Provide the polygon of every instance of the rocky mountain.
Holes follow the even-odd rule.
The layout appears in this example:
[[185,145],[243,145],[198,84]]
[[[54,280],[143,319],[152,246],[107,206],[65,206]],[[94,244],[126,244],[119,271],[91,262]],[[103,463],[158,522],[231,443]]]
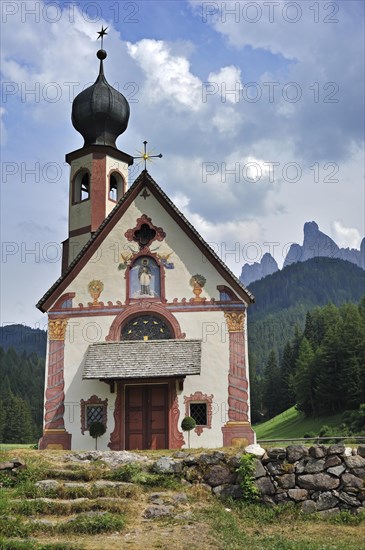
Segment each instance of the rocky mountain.
[[[283,268],[298,262],[303,262],[315,258],[323,257],[341,259],[352,263],[365,270],[365,238],[361,241],[360,250],[347,248],[341,248],[336,244],[334,240],[319,230],[319,226],[316,222],[312,221],[304,224],[304,234],[303,245],[293,243],[288,252],[284,261]],[[278,266],[274,258],[269,253],[265,253],[260,262],[252,264],[244,264],[241,274],[240,279],[245,285],[249,285],[255,281],[260,280],[269,275],[279,270]]]
[[252,264],[245,264],[242,269],[241,277],[239,278],[243,281],[245,285],[248,285],[255,281],[259,280],[278,271],[278,265],[276,261],[270,253],[265,253],[262,258],[260,262],[256,262]]
[[318,224],[313,221],[304,224],[304,236],[303,245],[293,244],[290,248],[284,262],[284,267],[299,261],[305,261],[312,258],[323,257],[336,258],[348,261],[364,269],[365,238],[362,242],[360,250],[345,248],[341,248],[328,236],[319,230]]

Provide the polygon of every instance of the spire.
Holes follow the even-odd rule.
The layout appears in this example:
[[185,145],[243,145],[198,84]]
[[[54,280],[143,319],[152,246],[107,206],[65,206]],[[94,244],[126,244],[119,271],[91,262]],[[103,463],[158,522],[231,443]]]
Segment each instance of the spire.
[[91,145],[101,145],[110,146],[116,148],[116,139],[120,135],[127,129],[130,112],[128,101],[123,95],[109,84],[104,75],[104,70],[103,61],[107,58],[107,53],[103,48],[103,38],[107,33],[107,28],[102,27],[98,34],[101,39],[101,46],[96,55],[100,61],[99,72],[98,76],[94,84],[77,95],[73,102],[72,109],[72,121],[74,128],[84,137],[84,147]]

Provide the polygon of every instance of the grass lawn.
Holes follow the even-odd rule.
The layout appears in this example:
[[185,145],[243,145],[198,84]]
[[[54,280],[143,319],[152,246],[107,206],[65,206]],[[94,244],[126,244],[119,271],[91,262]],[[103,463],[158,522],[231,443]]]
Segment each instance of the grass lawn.
[[35,445],[35,443],[33,444],[10,444],[0,443],[0,451],[5,451],[17,449],[22,449],[33,448],[33,445]]
[[254,426],[258,440],[265,439],[277,439],[282,438],[286,439],[295,438],[303,438],[305,433],[312,432],[317,435],[322,425],[336,426],[341,423],[342,413],[332,416],[325,416],[314,418],[307,418],[293,407],[269,420]]
[[[184,483],[170,476],[145,471],[140,467],[125,466],[123,470],[113,470],[101,462],[72,463],[68,457],[70,451],[19,449],[18,453],[28,466],[10,479],[3,474],[3,486],[0,492],[0,549],[13,550],[99,550],[103,549],[130,550],[361,550],[365,537],[365,513],[354,516],[345,510],[337,516],[326,518],[315,515],[305,515],[295,506],[278,506],[274,508],[220,500],[211,493],[204,484]],[[171,516],[146,518],[144,511],[155,502],[156,494],[173,508]],[[55,479],[62,485],[57,488],[37,488],[36,481],[41,479]],[[96,487],[100,480],[118,480],[123,482],[120,487]],[[8,461],[14,455],[12,450],[1,452],[0,460]],[[64,484],[67,480],[73,482],[68,488]],[[176,493],[180,495],[179,500],[174,500]]]

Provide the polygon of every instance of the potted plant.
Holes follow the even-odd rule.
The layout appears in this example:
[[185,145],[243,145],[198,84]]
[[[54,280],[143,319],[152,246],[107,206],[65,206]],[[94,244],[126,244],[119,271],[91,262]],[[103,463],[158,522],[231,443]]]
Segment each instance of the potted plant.
[[206,278],[202,275],[200,274],[196,274],[191,277],[191,278],[189,282],[190,284],[193,288],[193,292],[195,295],[194,301],[202,301],[202,298],[200,298],[200,294],[202,293],[202,290],[206,282]]
[[96,306],[100,305],[97,299],[101,296],[100,295],[104,288],[104,284],[99,280],[93,280],[89,282],[88,286],[88,290],[93,300],[92,306]]
[[190,416],[185,416],[181,423],[181,427],[184,432],[188,432],[188,447],[190,450],[190,431],[194,429],[196,427],[196,423],[195,419]]

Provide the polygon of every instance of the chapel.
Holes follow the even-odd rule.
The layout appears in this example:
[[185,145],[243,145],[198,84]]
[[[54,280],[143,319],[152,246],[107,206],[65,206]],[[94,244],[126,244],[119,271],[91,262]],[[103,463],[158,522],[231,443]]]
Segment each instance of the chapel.
[[[217,447],[255,443],[255,436],[250,423],[249,377],[247,339],[247,308],[255,299],[189,222],[145,168],[133,183],[128,182],[128,170],[136,158],[116,147],[116,139],[127,130],[130,108],[127,99],[106,81],[103,65],[108,53],[103,48],[98,51],[99,72],[95,83],[75,97],[72,107],[72,124],[85,140],[82,147],[66,155],[66,161],[70,166],[68,236],[63,245],[61,276],[38,302],[37,307],[48,316],[48,338],[45,382],[44,427],[39,449],[95,449],[95,442],[88,431],[94,422],[102,423],[107,431],[98,440],[98,449],[124,450],[141,449],[177,449],[187,447],[187,434],[181,430],[181,421],[189,415],[197,422],[190,434],[190,447]],[[149,159],[145,146],[144,160]]]

